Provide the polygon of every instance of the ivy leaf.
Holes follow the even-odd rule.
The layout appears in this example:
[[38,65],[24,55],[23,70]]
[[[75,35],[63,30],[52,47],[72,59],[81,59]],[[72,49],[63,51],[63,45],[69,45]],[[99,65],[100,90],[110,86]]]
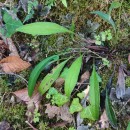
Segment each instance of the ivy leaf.
[[107,90],[106,91],[106,96],[105,103],[106,113],[110,123],[114,129],[115,128],[117,127],[117,121],[114,111],[112,107],[112,105],[109,98]]
[[77,58],[72,64],[69,69],[68,75],[67,76],[65,80],[65,84],[64,89],[66,96],[70,97],[73,90],[77,82],[80,70],[82,63],[82,56],[81,56]]
[[64,27],[52,22],[34,22],[36,23],[27,24],[22,26],[17,29],[18,32],[21,32],[34,35],[48,35],[60,33],[73,33],[73,32],[65,28]]
[[97,45],[101,45],[103,43],[100,41],[96,40],[95,43]]
[[69,110],[72,115],[74,112],[78,112],[82,110],[82,107],[80,103],[79,102],[79,98],[74,98],[72,102]]
[[69,98],[67,96],[63,95],[60,93],[57,94],[53,96],[53,101],[56,105],[61,106],[68,102],[69,100]]
[[59,76],[61,71],[68,60],[65,61],[61,63],[55,68],[52,70],[52,73],[46,75],[42,81],[39,87],[39,92],[42,94],[44,94],[51,86]]
[[6,37],[11,37],[13,33],[14,34],[16,31],[16,29],[23,25],[21,21],[17,18],[18,19],[13,18],[8,12],[4,10],[3,21],[4,19],[6,30],[7,30]]
[[96,14],[100,17],[105,21],[112,25],[113,28],[116,33],[116,26],[113,20],[110,15],[105,13],[101,11],[94,11],[90,13],[95,14]]
[[54,95],[58,94],[57,88],[56,90],[54,87],[51,87],[48,92],[48,94],[53,96]]
[[83,109],[80,113],[80,115],[82,119],[87,118],[93,120],[95,120],[94,114],[95,112],[95,108],[94,107],[90,105],[90,106],[85,107],[87,108],[83,108]]
[[46,67],[51,63],[58,60],[59,58],[59,56],[58,55],[54,55],[52,56],[47,58],[43,60],[37,65],[36,66],[31,73],[30,78],[29,76],[28,89],[28,95],[31,97],[33,93],[35,85],[36,85],[36,82],[42,70]]

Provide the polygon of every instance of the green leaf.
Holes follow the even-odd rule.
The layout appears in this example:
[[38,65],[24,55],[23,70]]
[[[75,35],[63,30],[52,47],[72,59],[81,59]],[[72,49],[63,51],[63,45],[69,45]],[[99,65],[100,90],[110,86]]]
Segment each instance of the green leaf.
[[96,39],[95,44],[97,45],[101,45],[102,42],[101,41],[97,41]]
[[53,88],[55,87],[51,87],[48,92],[48,94],[52,96],[53,95],[59,94],[58,93],[57,89]]
[[93,120],[95,120],[95,116],[94,115],[95,111],[95,107],[91,106],[87,106],[86,108],[82,108],[84,109],[80,112],[80,116],[82,119],[87,118]]
[[61,0],[64,6],[67,8],[67,1],[65,0]]
[[76,95],[81,99],[85,98],[85,93],[83,92],[79,93]]
[[117,126],[117,121],[116,116],[112,107],[112,105],[108,95],[108,93],[106,90],[106,96],[105,103],[106,113],[110,123],[112,126],[112,127],[116,128]]
[[109,16],[111,13],[112,9],[115,9],[121,7],[121,3],[114,1],[111,3],[111,5],[109,9]]
[[40,94],[44,94],[51,86],[59,76],[61,71],[66,63],[67,63],[68,60],[65,61],[61,63],[55,68],[52,70],[52,73],[46,75],[42,81],[39,87],[39,90]]
[[103,65],[106,65],[108,68],[110,65],[110,61],[105,58],[102,58]]
[[93,120],[97,120],[99,118],[100,102],[100,95],[99,86],[99,82],[98,75],[96,71],[95,66],[93,66],[93,69],[92,74],[90,78],[90,84],[89,97],[90,105],[83,109],[83,110],[80,114],[82,119],[83,118],[87,118]]
[[130,122],[129,122],[126,130],[130,130]]
[[69,98],[67,96],[63,95],[60,93],[57,94],[53,96],[53,101],[56,105],[61,106],[68,102],[69,100]]
[[115,31],[116,31],[116,27],[114,22],[110,15],[107,14],[101,11],[94,11],[90,13],[95,14],[97,14],[99,16],[104,20],[110,24],[111,24],[114,30]]
[[80,70],[82,63],[82,56],[81,56],[77,58],[72,64],[69,69],[68,74],[65,80],[65,84],[64,88],[65,94],[69,97],[70,97],[73,90],[77,82]]
[[60,76],[60,78],[61,78],[65,79],[67,76],[69,70],[66,66]]
[[73,98],[73,101],[72,102],[69,110],[72,115],[74,112],[78,112],[82,110],[82,107],[80,103],[79,104],[79,99],[77,98]]
[[15,33],[17,28],[18,28],[23,25],[21,21],[17,18],[16,20],[16,18],[12,18],[12,16],[6,11],[4,11],[3,19],[5,23],[5,25],[7,32],[6,37],[11,37],[11,35]]
[[99,117],[100,102],[100,94],[99,85],[99,81],[97,75],[98,75],[96,71],[95,66],[93,66],[93,69],[92,74],[90,78],[90,84],[89,97],[90,103],[93,107],[94,105],[95,110],[95,114],[94,115],[95,119],[98,119]]
[[73,32],[67,29],[62,26],[59,25],[55,23],[49,22],[37,22],[33,23],[24,25],[17,29],[18,32],[21,32],[34,35],[48,35],[60,33],[73,33]]
[[30,78],[29,76],[28,89],[28,95],[31,97],[33,93],[35,85],[36,85],[36,82],[42,70],[53,61],[53,62],[58,60],[59,58],[59,56],[58,55],[54,55],[52,56],[47,58],[42,61],[37,65],[36,66],[31,73]]

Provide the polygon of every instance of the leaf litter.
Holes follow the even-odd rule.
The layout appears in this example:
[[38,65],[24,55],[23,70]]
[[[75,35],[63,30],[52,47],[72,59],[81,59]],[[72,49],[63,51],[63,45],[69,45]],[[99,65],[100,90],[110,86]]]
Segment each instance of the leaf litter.
[[64,121],[69,122],[67,123],[72,123],[74,120],[73,116],[70,114],[68,105],[66,104],[61,107],[53,106],[49,104],[44,105],[47,107],[45,111],[45,113],[47,113],[49,118],[51,118],[56,117],[58,121],[59,120],[62,119]]

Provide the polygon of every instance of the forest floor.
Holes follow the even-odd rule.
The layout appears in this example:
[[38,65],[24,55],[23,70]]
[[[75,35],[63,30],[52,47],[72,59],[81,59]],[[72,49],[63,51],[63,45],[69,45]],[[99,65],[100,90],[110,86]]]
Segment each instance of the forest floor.
[[[0,130],[82,130],[89,130],[104,129],[111,130],[115,129],[122,130],[130,130],[130,0],[46,0],[1,0],[0,5]],[[39,28],[32,26],[32,28],[26,30],[26,24],[36,23],[39,22],[48,22]],[[42,66],[40,70],[35,66],[41,62]],[[63,65],[63,61],[65,61],[66,65]],[[51,56],[55,57],[50,60]],[[49,23],[57,23],[52,25]],[[21,29],[23,31],[17,31]]]

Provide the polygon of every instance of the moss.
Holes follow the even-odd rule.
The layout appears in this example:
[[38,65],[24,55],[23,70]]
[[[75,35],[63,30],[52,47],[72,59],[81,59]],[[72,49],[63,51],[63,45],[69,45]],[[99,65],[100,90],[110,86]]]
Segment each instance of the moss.
[[16,129],[21,129],[26,127],[25,120],[26,120],[25,117],[25,106],[21,104],[18,104],[12,105],[8,103],[5,103],[5,100],[4,103],[0,104],[0,109],[1,107],[0,112],[0,121],[6,120],[7,121]]
[[125,81],[126,86],[129,87],[130,87],[130,77],[127,77]]

